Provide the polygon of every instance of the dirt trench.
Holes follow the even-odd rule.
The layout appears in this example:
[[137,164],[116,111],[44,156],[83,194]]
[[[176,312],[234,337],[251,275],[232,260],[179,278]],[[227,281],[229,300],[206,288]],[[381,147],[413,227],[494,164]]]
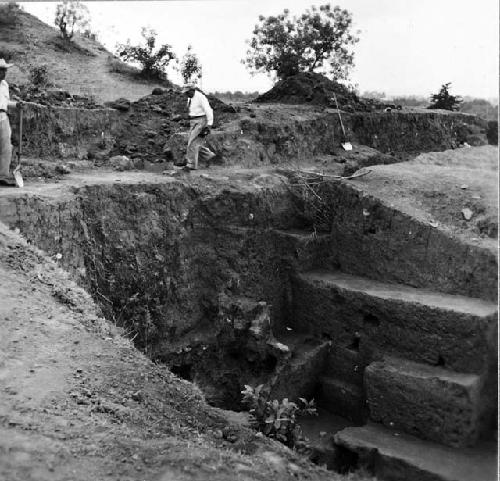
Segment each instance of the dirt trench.
[[[31,243],[45,250],[86,288],[109,321],[122,327],[135,345],[152,359],[168,366],[172,372],[200,387],[210,405],[240,411],[243,385],[267,384],[274,399],[317,398],[323,422],[331,418],[331,432],[363,425],[368,417],[365,370],[389,354],[440,369],[458,370],[477,377],[477,404],[467,408],[475,429],[451,427],[464,431],[458,441],[444,433],[439,439],[451,443],[474,443],[484,424],[489,430],[494,402],[495,354],[490,304],[496,297],[497,258],[486,240],[482,243],[466,242],[365,192],[356,181],[316,183],[314,174],[307,185],[297,178],[297,171],[248,171],[235,169],[183,177],[157,176],[146,173],[83,175],[49,187],[33,186],[0,199],[2,221],[19,231]],[[469,321],[469,310],[452,316],[441,312],[435,300],[450,305],[447,295],[480,298],[487,316]],[[342,448],[315,449],[311,458],[338,471],[357,465]],[[393,299],[371,301],[370,289],[380,289],[377,283],[386,283],[381,290],[396,289]],[[432,304],[425,310],[397,299],[416,295]],[[443,391],[443,402],[454,404],[457,390]],[[383,368],[378,367],[372,382],[386,384]],[[421,327],[421,319],[429,319],[428,326]],[[423,339],[414,348],[414,337]],[[469,300],[452,301],[468,305]],[[318,269],[330,271],[326,277]]]
[[[296,273],[321,267],[418,287],[432,287],[438,291],[494,299],[496,261],[489,250],[475,245],[464,246],[457,240],[424,223],[398,212],[374,198],[363,195],[354,184],[332,183],[320,192],[322,200],[319,204],[308,188],[293,181],[293,176],[253,172],[209,179],[146,181],[119,183],[105,181],[72,188],[63,195],[18,197],[3,209],[3,218],[36,245],[61,258],[61,263],[74,274],[89,291],[108,319],[126,329],[137,346],[151,358],[166,363],[175,373],[201,386],[212,405],[241,410],[241,390],[244,384],[267,382],[279,372],[285,376],[290,354],[282,345],[285,339],[292,347],[297,341],[289,330],[296,307],[292,298],[292,279]],[[287,384],[277,377],[275,392],[287,397]],[[301,387],[311,396],[314,389]],[[409,244],[406,232],[413,233]]]

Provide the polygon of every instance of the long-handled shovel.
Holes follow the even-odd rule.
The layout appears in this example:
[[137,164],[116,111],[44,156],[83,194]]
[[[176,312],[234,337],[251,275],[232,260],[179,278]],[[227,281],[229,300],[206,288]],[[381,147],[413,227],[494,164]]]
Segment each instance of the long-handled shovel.
[[19,137],[18,154],[18,160],[17,165],[14,170],[13,173],[17,187],[22,188],[24,185],[24,183],[20,168],[21,168],[22,143],[23,119],[23,109],[21,108],[19,112],[19,134],[18,132]]
[[343,134],[343,138],[344,142],[341,144],[344,150],[349,151],[353,150],[352,149],[352,145],[351,143],[347,141],[347,138],[345,130],[341,116],[339,107],[335,93],[333,93],[333,97],[335,101],[336,106],[338,115],[340,121],[341,127]]

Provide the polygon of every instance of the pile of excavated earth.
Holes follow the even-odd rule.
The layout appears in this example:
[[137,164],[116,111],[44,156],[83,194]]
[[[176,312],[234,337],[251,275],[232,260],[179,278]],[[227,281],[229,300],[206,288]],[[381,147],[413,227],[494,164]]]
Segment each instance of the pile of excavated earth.
[[352,91],[345,86],[337,82],[331,80],[320,74],[310,72],[298,74],[279,81],[272,89],[258,97],[255,101],[259,103],[309,104],[312,105],[336,107],[337,105],[346,111],[351,112],[359,111],[364,112],[369,112],[377,108],[382,108],[382,103],[378,102],[374,99],[361,99]]
[[[488,145],[488,125],[474,116],[444,112],[371,111],[349,93],[313,76],[300,76],[293,87],[280,85],[251,104],[228,105],[210,97],[217,121],[207,141],[217,154],[216,161],[188,174],[173,168],[182,161],[187,137],[184,99],[175,87],[154,90],[152,94],[132,103],[124,99],[90,109],[60,106],[29,105],[24,114],[25,188],[0,190],[0,260],[3,331],[0,341],[0,478],[10,480],[291,480],[389,480],[490,481],[496,480],[498,203],[496,145]],[[263,384],[273,400],[315,399],[318,415],[299,418],[303,435],[300,450],[293,450],[253,429],[241,395],[245,385]],[[337,95],[352,151],[341,149],[343,135],[336,110],[330,103],[332,87]],[[13,115],[14,139],[18,133]]]

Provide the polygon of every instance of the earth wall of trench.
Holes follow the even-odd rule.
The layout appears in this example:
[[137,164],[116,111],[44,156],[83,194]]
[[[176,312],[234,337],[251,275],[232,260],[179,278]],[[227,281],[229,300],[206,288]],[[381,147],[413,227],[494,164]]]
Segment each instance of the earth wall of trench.
[[[101,150],[118,152],[116,146],[129,137],[133,123],[135,136],[145,138],[143,147],[138,146],[142,160],[147,160],[148,152],[154,162],[163,157],[167,162],[173,153],[174,157],[185,148],[185,135],[179,132],[164,136],[165,123],[176,124],[171,119],[153,112],[144,124],[138,121],[132,122],[133,110],[124,113],[114,109],[86,109],[25,105],[23,112],[23,154],[34,157],[85,159],[91,151]],[[224,164],[240,164],[248,167],[266,164],[283,164],[327,154],[333,154],[343,136],[337,114],[325,110],[310,112],[306,115],[296,115],[291,112],[276,114],[278,121],[265,113],[253,117],[241,113],[237,119],[221,124],[210,137],[210,142],[216,151],[220,153]],[[349,140],[377,149],[382,153],[395,155],[394,162],[410,154],[454,148],[466,141],[471,142],[471,135],[480,143],[487,143],[486,136],[488,129],[488,123],[472,115],[434,112],[424,113],[397,112],[393,113],[372,113],[342,114]],[[17,143],[19,119],[17,111],[13,111],[11,117],[14,143]],[[146,136],[155,131],[159,134],[153,139]],[[378,162],[386,163],[386,158]]]
[[[291,274],[299,270],[328,267],[372,278],[431,288],[439,291],[491,299],[495,297],[496,260],[493,254],[478,247],[464,246],[444,233],[390,209],[374,199],[364,199],[356,189],[346,184],[332,184],[330,201],[336,214],[328,219],[326,250],[316,239],[299,246],[282,233],[299,230],[310,235],[315,227],[315,215],[297,192],[286,186],[283,180],[269,176],[237,186],[202,182],[164,181],[157,183],[99,184],[76,188],[59,197],[18,195],[0,200],[0,219],[11,228],[17,228],[28,241],[49,253],[87,288],[109,319],[126,328],[137,345],[151,357],[170,363],[185,365],[187,369],[205,368],[205,375],[213,375],[215,365],[222,367],[212,384],[231,383],[229,391],[239,393],[240,383],[273,368],[279,355],[270,347],[247,346],[249,325],[236,337],[223,324],[235,305],[265,302],[275,333],[284,331],[291,314]],[[373,214],[369,222],[362,217],[364,208]],[[233,400],[220,400],[221,405],[235,405]],[[215,388],[215,398],[226,387]],[[196,375],[191,372],[185,376],[190,379]]]
[[[23,154],[33,157],[60,158],[82,159],[87,157],[89,149],[99,144],[109,142],[109,139],[117,135],[121,128],[124,118],[123,114],[117,110],[104,108],[100,109],[82,109],[66,107],[49,107],[28,104],[23,107]],[[10,115],[13,143],[17,145],[19,137],[19,112],[14,109]]]

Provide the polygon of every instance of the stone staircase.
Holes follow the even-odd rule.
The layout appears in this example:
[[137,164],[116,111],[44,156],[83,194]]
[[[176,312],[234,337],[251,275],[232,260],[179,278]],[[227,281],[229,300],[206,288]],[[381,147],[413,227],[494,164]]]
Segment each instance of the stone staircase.
[[489,300],[453,295],[430,290],[383,282],[335,271],[322,269],[295,273],[292,280],[293,331],[330,341],[330,349],[318,380],[318,403],[323,409],[352,421],[353,426],[335,433],[334,442],[338,449],[350,451],[359,466],[365,466],[381,479],[402,480],[493,481],[496,477],[495,445],[480,440],[491,430],[496,406],[496,339],[497,305]]

